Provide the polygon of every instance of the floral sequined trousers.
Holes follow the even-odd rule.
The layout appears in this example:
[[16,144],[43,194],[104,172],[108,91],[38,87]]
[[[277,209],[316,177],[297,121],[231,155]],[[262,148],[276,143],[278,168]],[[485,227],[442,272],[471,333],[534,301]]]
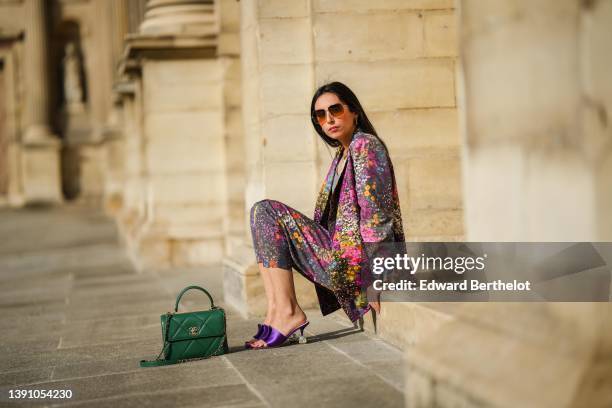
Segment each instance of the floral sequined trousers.
[[289,270],[293,268],[309,280],[320,284],[331,290],[331,283],[329,275],[326,270],[332,259],[332,240],[328,230],[300,212],[278,201],[272,200],[263,200],[254,204],[251,209],[250,220],[251,231],[257,262],[262,263],[264,267],[275,267]]

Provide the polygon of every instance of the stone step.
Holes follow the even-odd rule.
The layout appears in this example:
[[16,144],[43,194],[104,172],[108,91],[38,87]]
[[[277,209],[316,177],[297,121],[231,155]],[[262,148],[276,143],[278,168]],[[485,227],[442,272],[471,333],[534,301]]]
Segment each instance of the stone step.
[[[406,370],[407,406],[467,406],[516,407],[571,406],[567,401],[584,400],[585,395],[595,401],[612,401],[612,392],[606,390],[607,376],[612,370],[602,366],[602,359],[593,357],[596,353],[605,354],[610,352],[601,349],[601,337],[612,337],[612,307],[607,303],[433,303],[382,302],[380,315],[375,317],[369,312],[364,319],[364,329],[369,332],[375,332],[383,339],[405,351]],[[337,314],[336,318],[349,322],[345,316]],[[609,394],[595,399],[594,393]]]
[[[414,406],[460,406],[527,407],[570,406],[580,388],[585,386],[584,378],[592,364],[592,356],[597,347],[604,321],[596,316],[605,316],[607,304],[538,304],[471,304],[463,306],[459,317],[450,321],[414,346],[406,348],[407,374],[407,390],[406,395]],[[567,319],[569,308],[581,319]],[[571,320],[580,323],[572,325]],[[473,320],[471,316],[481,316]]]

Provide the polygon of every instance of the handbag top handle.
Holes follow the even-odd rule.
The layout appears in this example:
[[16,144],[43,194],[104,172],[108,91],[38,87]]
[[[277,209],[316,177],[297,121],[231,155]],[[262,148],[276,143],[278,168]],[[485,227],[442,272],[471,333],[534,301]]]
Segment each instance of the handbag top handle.
[[215,308],[214,302],[212,297],[211,296],[208,291],[201,287],[197,286],[188,286],[181,291],[177,297],[174,311],[177,312],[179,303],[182,297],[188,290],[195,289],[199,290],[205,293],[208,297],[210,301],[211,305],[211,309]]

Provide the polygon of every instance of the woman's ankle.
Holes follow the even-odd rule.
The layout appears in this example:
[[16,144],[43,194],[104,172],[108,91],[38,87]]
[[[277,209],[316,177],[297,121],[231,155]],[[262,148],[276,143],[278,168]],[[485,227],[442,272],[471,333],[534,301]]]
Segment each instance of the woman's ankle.
[[292,319],[298,316],[303,317],[301,316],[306,316],[304,312],[298,304],[294,306],[289,306],[282,308],[278,308],[274,316],[279,319]]
[[276,306],[272,304],[268,304],[268,306],[266,314],[264,321],[264,325],[265,324],[269,325],[271,322],[276,312]]

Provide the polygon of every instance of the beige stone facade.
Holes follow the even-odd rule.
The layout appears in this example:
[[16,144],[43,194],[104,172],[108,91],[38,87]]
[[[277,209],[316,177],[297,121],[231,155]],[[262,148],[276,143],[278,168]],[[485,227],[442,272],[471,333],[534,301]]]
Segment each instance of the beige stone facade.
[[[612,1],[546,0],[369,0],[0,0],[0,205],[18,207],[31,204],[76,201],[103,207],[116,221],[133,263],[142,269],[189,265],[224,264],[225,301],[245,315],[262,315],[266,300],[254,256],[249,229],[249,208],[264,197],[282,201],[311,216],[316,196],[333,153],[313,131],[309,118],[310,98],[318,86],[337,79],[352,88],[390,151],[396,173],[406,237],[410,241],[608,241],[612,239],[611,55]],[[604,406],[611,398],[599,384],[609,384],[611,373],[601,361],[612,352],[612,332],[608,304],[558,305],[384,303],[376,322],[377,335],[407,350],[407,406]],[[312,285],[297,275],[298,297],[302,306],[317,306]],[[71,43],[77,51],[72,59],[66,53]],[[374,321],[368,316],[365,328],[374,331]]]

